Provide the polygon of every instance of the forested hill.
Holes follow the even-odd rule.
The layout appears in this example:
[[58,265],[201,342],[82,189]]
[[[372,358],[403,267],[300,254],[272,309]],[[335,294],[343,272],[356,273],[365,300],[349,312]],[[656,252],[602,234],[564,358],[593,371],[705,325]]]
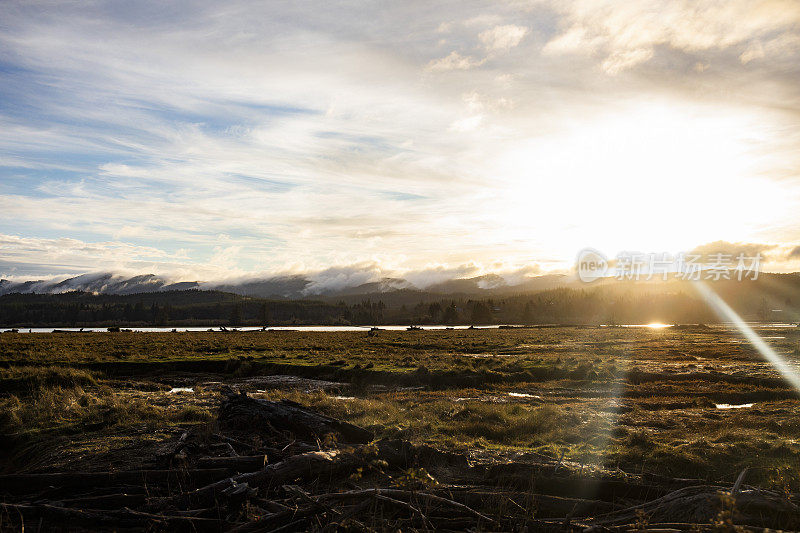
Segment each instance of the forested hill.
[[219,291],[182,290],[126,295],[115,295],[74,292],[59,294],[9,294],[0,296],[0,325],[29,327],[44,326],[157,325],[294,324],[325,324],[340,323],[345,315],[346,308],[331,304],[315,301],[274,301],[250,298]]
[[[221,291],[177,290],[123,295],[70,292],[59,294],[7,294],[0,296],[0,327],[39,327],[241,325],[261,326],[319,324],[323,325],[442,324],[634,324],[654,322],[677,323],[711,323],[719,320],[689,282],[619,282],[609,281],[580,288],[560,288],[495,298],[404,290],[331,299],[305,300],[268,299],[244,296]],[[800,322],[800,277],[793,274],[780,275],[768,274],[756,280],[712,282],[708,285],[747,320]]]

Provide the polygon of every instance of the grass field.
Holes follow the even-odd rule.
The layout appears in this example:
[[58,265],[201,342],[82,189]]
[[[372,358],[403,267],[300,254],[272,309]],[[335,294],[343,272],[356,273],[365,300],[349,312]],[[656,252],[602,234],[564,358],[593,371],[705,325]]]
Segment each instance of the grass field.
[[[97,470],[135,466],[136,457],[188,426],[212,426],[221,386],[228,385],[265,398],[288,398],[373,430],[379,436],[398,436],[464,453],[479,462],[540,456],[562,459],[585,467],[732,482],[744,467],[752,469],[747,480],[772,489],[800,490],[800,425],[798,396],[756,352],[733,333],[718,329],[574,328],[535,329],[380,332],[376,337],[346,332],[0,334],[0,404],[5,472],[32,472],[53,469]],[[799,335],[793,328],[761,332],[788,361],[797,363]],[[721,404],[753,406],[724,409]]]

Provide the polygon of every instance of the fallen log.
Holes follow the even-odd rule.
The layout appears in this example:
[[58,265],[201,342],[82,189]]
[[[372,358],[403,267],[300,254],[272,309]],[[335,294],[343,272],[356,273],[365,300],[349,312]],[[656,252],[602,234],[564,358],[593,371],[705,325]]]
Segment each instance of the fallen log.
[[[696,532],[704,530],[702,525],[695,523],[673,522],[656,523],[648,522],[645,527],[640,523],[633,523],[607,528],[606,531],[615,532],[629,532],[634,531],[644,533],[662,533],[686,531]],[[741,530],[753,533],[769,533],[775,531],[769,528],[765,528],[748,526]],[[706,529],[710,529],[717,532],[718,528],[710,528],[706,525]]]
[[300,478],[308,480],[318,478],[324,475],[330,475],[356,466],[358,462],[356,458],[333,451],[328,452],[316,451],[290,457],[278,463],[265,466],[262,470],[242,474],[224,479],[187,493],[169,499],[168,502],[176,505],[180,508],[209,505],[222,495],[223,491],[239,484],[246,483],[251,487],[278,486],[290,481]]
[[768,491],[754,490],[742,491],[733,496],[720,487],[711,485],[701,485],[681,488],[660,498],[638,505],[595,517],[594,524],[606,527],[618,526],[635,522],[638,513],[645,513],[651,521],[669,522],[708,523],[716,517],[722,507],[725,499],[730,498],[731,504],[735,504],[737,524],[753,527],[792,529],[800,529],[800,507],[785,497]]
[[226,468],[183,470],[174,469],[168,470],[144,470],[109,472],[69,472],[34,474],[14,474],[0,475],[0,492],[15,493],[29,493],[51,487],[70,488],[90,487],[94,488],[126,484],[137,485],[184,481],[190,481],[194,483],[207,483],[230,475],[230,470]]
[[416,499],[423,500],[429,503],[436,503],[448,506],[471,515],[474,517],[492,524],[496,524],[495,520],[475,510],[468,506],[443,497],[423,492],[405,490],[388,488],[374,488],[368,489],[349,491],[337,493],[330,493],[312,497],[318,501],[323,501],[327,499],[347,499],[374,496],[385,496],[391,498]]
[[386,496],[379,494],[374,497],[380,501],[408,510],[413,515],[420,517],[424,522],[427,528],[434,529],[434,528],[427,516],[418,508],[409,503]]
[[576,472],[568,472],[563,469],[557,475],[551,465],[534,465],[522,463],[504,463],[488,466],[484,476],[484,483],[502,484],[503,486],[531,490],[537,493],[558,496],[613,502],[623,499],[645,501],[664,496],[669,493],[669,489],[658,485],[644,484],[634,476],[624,477],[597,476],[593,475],[586,476]]
[[130,510],[131,509],[101,511],[97,510],[81,510],[45,504],[33,505],[0,503],[0,508],[11,521],[22,519],[22,525],[26,522],[63,528],[67,523],[70,527],[81,526],[94,529],[99,527],[118,528],[151,528],[157,525],[172,531],[195,531],[218,532],[223,530],[226,524],[224,520],[181,516],[159,515]]
[[527,509],[523,505],[536,510],[536,515],[540,518],[548,518],[565,517],[571,513],[575,516],[591,516],[623,509],[623,506],[600,500],[591,500],[558,496],[529,492],[510,491],[494,488],[490,490],[475,490],[471,487],[466,487],[461,490],[452,490],[445,487],[436,487],[437,492],[451,493],[451,498],[456,499],[468,505],[477,507],[491,501],[508,502],[512,505],[520,506],[522,511]]
[[357,444],[367,443],[373,440],[373,434],[369,431],[349,423],[332,418],[304,408],[298,404],[285,400],[278,402],[252,398],[243,393],[228,392],[226,400],[222,402],[218,419],[221,425],[226,427],[253,430],[271,430],[288,431],[302,438],[321,439],[330,434],[336,434],[338,441]]
[[147,499],[146,494],[135,494],[120,493],[97,496],[90,496],[75,498],[61,499],[57,502],[62,506],[67,507],[89,509],[97,509],[101,510],[108,509],[117,509],[125,507],[136,507],[145,503]]
[[254,455],[252,456],[220,457],[202,457],[197,460],[197,466],[201,468],[212,469],[224,468],[228,470],[242,473],[247,472],[251,472],[262,469],[267,463],[267,455]]

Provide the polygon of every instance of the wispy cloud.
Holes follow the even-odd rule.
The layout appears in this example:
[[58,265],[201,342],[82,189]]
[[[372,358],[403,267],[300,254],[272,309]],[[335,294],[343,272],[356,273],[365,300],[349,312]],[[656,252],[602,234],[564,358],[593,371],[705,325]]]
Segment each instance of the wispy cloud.
[[773,58],[785,54],[797,54],[800,50],[800,29],[800,4],[791,0],[735,0],[720,2],[710,0],[694,1],[655,0],[646,2],[586,1],[579,0],[574,2],[553,2],[551,6],[562,15],[561,23],[562,31],[551,39],[545,47],[545,52],[595,54],[605,56],[601,64],[606,72],[614,74],[650,60],[659,45],[690,53],[736,48],[745,63],[765,56],[764,51],[768,49]]
[[447,56],[430,61],[427,66],[428,70],[433,72],[453,70],[467,70],[478,67],[484,64],[487,59],[477,59],[471,56],[463,56],[456,51],[452,51]]
[[[650,235],[678,237],[686,248],[714,238],[796,242],[800,234],[790,214],[797,204],[800,89],[796,86],[799,12],[795,2],[561,2],[538,0],[529,4],[482,2],[459,5],[377,4],[214,2],[198,0],[179,5],[94,3],[84,10],[71,3],[39,5],[10,1],[0,6],[0,233],[17,236],[23,243],[2,242],[0,256],[12,268],[59,273],[97,267],[185,273],[190,279],[268,271],[322,271],[334,265],[375,264],[387,272],[462,269],[462,265],[507,262],[509,271],[551,256],[569,262],[585,240],[604,235],[623,240],[624,212],[643,214],[678,200],[696,210],[714,189],[725,202],[705,207],[700,233],[685,223],[677,236],[667,214],[651,223]],[[766,196],[742,192],[764,182],[778,205],[748,213],[746,227],[708,222]],[[677,193],[674,185],[660,184],[662,195],[631,183],[638,176],[665,176],[666,167],[679,173],[678,185],[701,184],[702,194]],[[731,168],[731,161],[745,162],[723,177],[709,170]]]
[[528,32],[528,28],[521,26],[511,24],[509,25],[496,26],[480,33],[478,37],[486,49],[493,52],[506,51],[519,45],[522,40]]

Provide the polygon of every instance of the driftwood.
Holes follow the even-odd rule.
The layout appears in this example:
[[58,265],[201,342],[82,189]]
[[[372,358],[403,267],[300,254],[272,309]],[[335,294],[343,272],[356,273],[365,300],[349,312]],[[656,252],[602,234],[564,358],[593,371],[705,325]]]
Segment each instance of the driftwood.
[[74,472],[31,474],[18,474],[0,475],[0,492],[15,493],[27,493],[52,487],[62,488],[103,487],[125,484],[137,484],[142,485],[156,483],[190,481],[196,483],[202,483],[229,475],[231,471],[227,468],[214,468],[208,469],[180,470],[176,469],[164,470],[144,470],[109,472]]
[[496,501],[500,504],[525,512],[532,508],[536,508],[536,516],[544,518],[566,517],[571,514],[575,516],[596,516],[600,514],[605,514],[624,509],[625,506],[601,500],[578,498],[574,498],[544,494],[503,489],[496,486],[460,486],[454,487],[445,486],[436,488],[438,493],[444,492],[464,503],[471,506],[479,507],[491,501]]
[[76,498],[62,499],[58,502],[61,506],[88,509],[118,509],[127,507],[131,508],[139,506],[147,502],[147,496],[144,494],[137,494],[118,493],[109,495],[93,496],[89,496]]
[[479,519],[491,524],[497,523],[494,519],[488,517],[478,512],[463,504],[435,495],[422,492],[413,492],[405,490],[376,488],[371,489],[325,494],[315,497],[315,501],[323,501],[327,499],[346,499],[359,498],[373,496],[381,496],[393,498],[412,499],[416,499],[433,503],[450,506],[462,512],[467,513]]
[[221,426],[237,429],[243,428],[249,431],[270,430],[287,431],[301,438],[322,439],[331,434],[335,435],[339,442],[361,444],[370,442],[374,438],[372,433],[355,425],[332,418],[307,409],[295,403],[286,400],[278,402],[252,398],[244,394],[230,392],[221,406],[219,420]]
[[41,520],[47,520],[51,523],[74,526],[96,527],[100,526],[114,528],[119,527],[148,529],[157,525],[175,531],[221,531],[223,527],[223,521],[216,519],[152,514],[128,509],[99,511],[95,510],[82,510],[45,504],[32,505],[0,503],[0,507],[8,517],[12,519],[21,517],[24,522],[35,524]]
[[738,482],[737,495],[725,491],[724,487],[709,485],[690,486],[672,492],[660,498],[621,510],[596,517],[595,523],[604,526],[619,526],[634,522],[641,515],[647,516],[649,520],[663,522],[709,523],[718,515],[728,499],[728,506],[734,509],[737,520],[752,526],[763,527],[775,527],[776,520],[785,529],[800,529],[800,507],[788,499],[785,495],[762,490],[738,490],[742,484]]
[[44,530],[79,527],[89,530],[194,531],[234,532],[345,531],[466,531],[671,531],[712,530],[722,503],[735,506],[734,523],[756,532],[767,527],[800,530],[800,509],[796,495],[778,494],[744,485],[744,472],[732,486],[654,476],[580,470],[562,458],[535,457],[536,463],[472,464],[463,454],[452,453],[398,439],[373,440],[369,431],[289,402],[271,402],[228,391],[220,406],[218,434],[185,431],[179,439],[165,445],[153,461],[183,466],[178,468],[121,472],[70,472],[0,476],[0,492],[8,503],[0,504],[0,523]]
[[252,472],[263,468],[267,463],[267,455],[255,455],[253,456],[217,457],[202,457],[197,460],[197,466],[201,468],[223,468],[239,472]]
[[172,499],[175,504],[180,507],[186,507],[190,505],[200,505],[213,503],[223,492],[241,484],[246,484],[251,487],[260,487],[266,485],[276,486],[298,478],[312,478],[327,474],[332,474],[335,468],[339,470],[348,466],[353,466],[354,462],[335,461],[339,452],[324,452],[320,451],[307,453],[291,457],[279,463],[269,465],[258,471],[247,473],[224,479]]

